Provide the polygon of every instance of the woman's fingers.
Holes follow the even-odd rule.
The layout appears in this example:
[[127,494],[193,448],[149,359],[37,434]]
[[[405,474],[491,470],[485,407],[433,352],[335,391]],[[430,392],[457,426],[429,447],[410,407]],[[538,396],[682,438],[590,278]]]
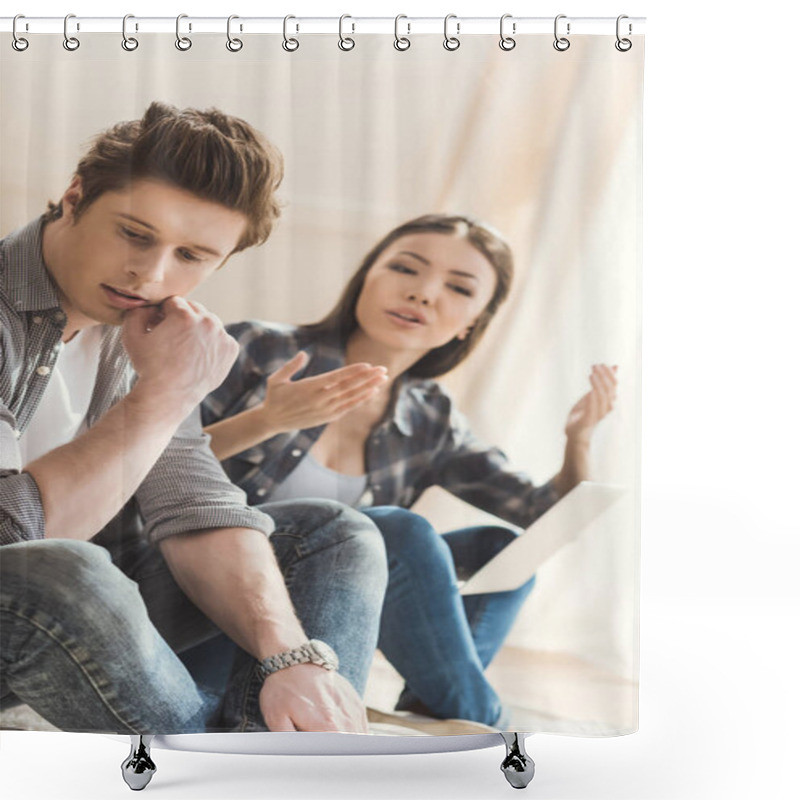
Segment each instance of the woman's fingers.
[[322,394],[326,402],[337,404],[348,397],[352,393],[369,386],[379,386],[387,381],[387,373],[384,367],[376,367],[365,365],[351,365],[338,371],[333,380],[329,377],[335,373],[329,373],[325,376],[327,380],[316,387]]
[[592,394],[599,395],[599,405],[596,407],[600,417],[605,416],[613,407],[616,397],[617,390],[616,367],[610,367],[604,364],[600,364],[592,366],[592,371],[590,375],[590,381],[593,390]]
[[348,396],[347,400],[343,400],[330,408],[331,421],[337,419],[358,406],[374,397],[379,388],[375,386],[371,386],[365,389],[362,389]]
[[303,382],[309,386],[324,392],[337,391],[340,389],[341,385],[351,380],[358,380],[364,376],[370,374],[375,370],[385,368],[379,367],[374,367],[367,363],[360,362],[352,364],[311,377],[303,379]]
[[381,368],[374,368],[374,369],[354,377],[339,384],[338,388],[330,393],[331,401],[337,404],[348,401],[352,397],[357,394],[361,394],[364,390],[369,390],[377,388],[386,383],[388,378],[386,372]]
[[288,381],[308,363],[309,357],[307,353],[301,350],[293,357],[270,375],[269,380],[277,382]]

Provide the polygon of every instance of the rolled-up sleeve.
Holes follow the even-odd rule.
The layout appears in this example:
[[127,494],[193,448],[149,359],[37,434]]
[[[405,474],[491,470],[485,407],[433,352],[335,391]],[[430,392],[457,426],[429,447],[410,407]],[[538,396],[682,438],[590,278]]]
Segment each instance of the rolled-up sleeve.
[[0,405],[0,546],[24,541],[44,538],[44,514],[39,489],[32,476],[21,471],[21,464],[14,417],[4,406]]
[[526,527],[549,509],[559,498],[554,479],[535,485],[527,473],[514,469],[503,452],[498,448],[484,444],[473,434],[463,414],[451,407],[446,444],[438,455],[433,468],[436,478],[435,482],[456,496],[475,506],[506,520],[520,527]]
[[199,408],[183,423],[136,493],[136,499],[145,523],[145,533],[153,544],[173,535],[217,528],[246,528],[259,530],[269,536],[275,525],[270,517],[257,509],[247,506],[245,494],[230,482],[209,446],[210,437],[202,432]]

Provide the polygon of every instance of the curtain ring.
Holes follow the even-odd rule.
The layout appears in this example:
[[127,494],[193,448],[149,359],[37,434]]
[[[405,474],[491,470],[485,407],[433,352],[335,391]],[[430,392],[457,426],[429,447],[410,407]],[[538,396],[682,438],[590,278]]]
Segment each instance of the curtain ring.
[[[135,38],[127,35],[127,20],[136,18],[132,14],[128,14],[123,17],[122,28],[122,40],[121,45],[123,49],[130,52],[136,50],[139,44],[138,40]],[[136,29],[138,30],[138,25],[136,25]]]
[[[188,18],[188,14],[179,14],[176,19],[176,38],[175,45],[177,49],[184,52],[190,49],[192,45],[192,41],[189,37],[181,35],[180,28],[180,23],[182,19]],[[191,31],[191,22],[189,25],[189,31]]]
[[226,48],[231,52],[237,52],[241,50],[243,46],[242,40],[238,38],[232,38],[231,33],[231,21],[240,18],[236,15],[232,15],[228,17],[227,24],[227,37]]
[[[615,46],[618,51],[623,52],[629,51],[632,47],[632,43],[630,39],[620,37],[620,24],[623,19],[629,19],[628,15],[619,15],[616,21],[616,39]],[[632,26],[629,22],[628,27],[629,36],[632,32]]]
[[17,23],[19,19],[26,19],[24,15],[19,14],[14,16],[12,26],[12,46],[15,51],[22,52],[28,48],[29,44],[28,40],[18,35],[17,30]]
[[[288,21],[296,19],[296,17],[291,15],[284,16],[283,29],[283,39],[282,46],[285,51],[290,52],[296,51],[299,47],[299,42],[297,38],[289,38],[287,35],[288,25]],[[299,24],[296,29],[299,30]]]
[[[402,14],[395,17],[394,34],[395,38],[394,43],[394,47],[399,51],[404,51],[409,49],[411,45],[411,40],[407,37],[400,37],[399,32],[399,21],[402,19],[408,19],[406,15]],[[410,35],[410,23],[406,23],[408,29],[407,34]]]
[[460,46],[460,41],[457,37],[460,32],[460,23],[456,22],[456,36],[449,36],[448,31],[449,19],[457,19],[457,15],[453,14],[449,14],[445,17],[444,24],[444,38],[443,45],[446,50],[453,51],[457,50]]
[[[63,47],[70,52],[77,50],[80,46],[80,42],[78,38],[69,35],[68,30],[68,23],[70,19],[74,19],[77,15],[73,14],[67,14],[64,19],[64,34]],[[77,30],[79,30],[79,25],[77,25]]]
[[[343,36],[343,24],[345,19],[353,20],[350,14],[343,14],[339,20],[339,39],[338,46],[343,51],[349,51],[355,48],[355,42],[353,38]],[[355,33],[355,24],[353,21],[352,26],[352,33]]]
[[[504,33],[504,24],[506,19],[512,19],[512,14],[504,14],[500,20],[500,37],[499,46],[501,50],[508,51],[513,50],[516,45],[516,40],[510,36],[506,36]],[[516,24],[512,21],[512,33],[516,33]]]
[[[563,52],[569,49],[571,43],[567,38],[559,36],[558,29],[558,24],[560,19],[565,19],[568,17],[562,13],[556,16],[554,23],[554,41],[553,45],[556,50]],[[566,30],[566,35],[570,35],[570,23],[567,21]]]

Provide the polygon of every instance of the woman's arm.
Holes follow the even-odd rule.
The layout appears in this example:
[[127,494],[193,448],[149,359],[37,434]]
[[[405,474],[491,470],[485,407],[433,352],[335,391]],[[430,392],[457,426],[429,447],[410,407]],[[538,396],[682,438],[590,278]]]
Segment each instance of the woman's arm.
[[364,363],[353,364],[312,377],[296,380],[291,379],[307,365],[308,355],[301,350],[266,379],[265,397],[262,402],[242,412],[209,425],[204,429],[211,437],[211,447],[218,459],[223,460],[281,433],[309,428],[328,423],[339,418],[372,396],[387,379],[385,368]]
[[590,479],[590,450],[591,438],[597,425],[613,408],[616,399],[617,381],[616,374],[617,366],[611,367],[604,365],[593,365],[590,377],[591,389],[570,410],[565,428],[567,439],[562,469],[554,479],[554,483],[559,496],[563,496],[582,481]]
[[485,445],[472,433],[465,417],[449,405],[445,414],[449,428],[447,442],[434,459],[424,481],[426,485],[438,485],[466,502],[520,527],[527,527],[577,484],[590,476],[590,442],[596,425],[612,409],[616,394],[616,368],[602,366],[593,368],[590,378],[591,388],[570,411],[565,430],[567,437],[562,468],[552,479],[542,484],[535,484],[528,474],[514,469],[500,448]]

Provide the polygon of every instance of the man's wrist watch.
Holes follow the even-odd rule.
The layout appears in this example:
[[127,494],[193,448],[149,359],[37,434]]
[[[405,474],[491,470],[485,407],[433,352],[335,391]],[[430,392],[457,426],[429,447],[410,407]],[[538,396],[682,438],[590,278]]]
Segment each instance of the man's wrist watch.
[[286,668],[301,664],[309,663],[317,665],[329,670],[338,670],[339,661],[335,651],[323,641],[316,639],[312,639],[296,648],[264,659],[256,666],[257,673],[262,683],[269,675]]

